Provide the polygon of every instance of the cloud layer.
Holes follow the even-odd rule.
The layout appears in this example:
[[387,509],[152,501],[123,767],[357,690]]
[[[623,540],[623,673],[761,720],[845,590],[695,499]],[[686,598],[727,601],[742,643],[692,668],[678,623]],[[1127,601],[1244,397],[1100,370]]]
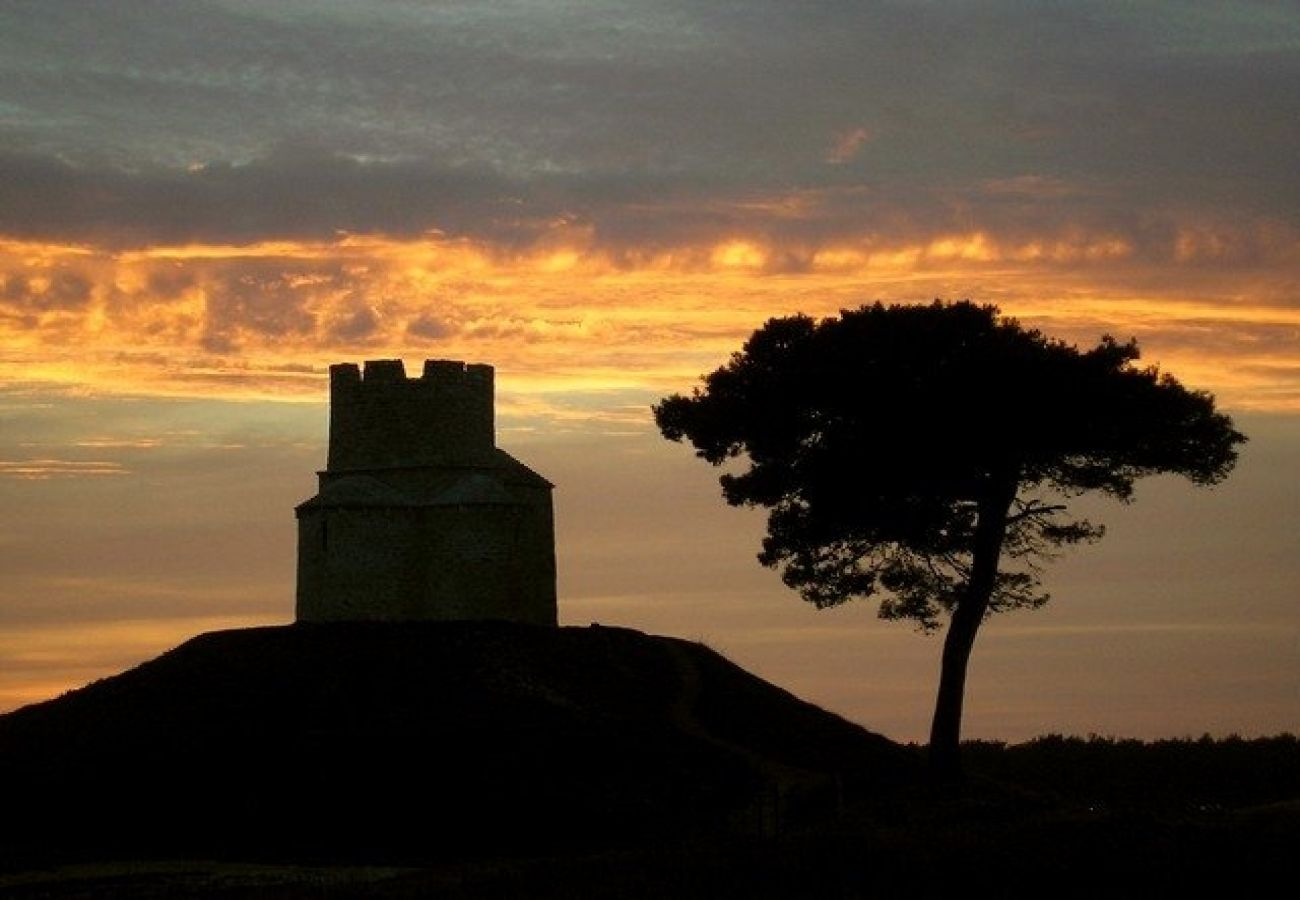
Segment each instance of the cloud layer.
[[543,418],[566,420],[602,392],[610,399],[600,415],[620,419],[617,408],[634,396],[642,405],[719,364],[763,319],[798,311],[825,316],[868,301],[975,297],[1062,338],[1089,345],[1105,333],[1140,339],[1149,358],[1236,408],[1300,410],[1300,309],[1291,303],[1290,281],[1267,267],[1145,262],[1119,237],[1077,235],[1016,243],[980,232],[889,244],[878,240],[820,248],[793,266],[783,244],[738,240],[638,254],[633,263],[560,227],[554,240],[510,252],[495,244],[434,236],[412,239],[349,237],[326,241],[272,241],[241,245],[196,244],[116,252],[92,246],[0,241],[0,382],[50,382],[102,391],[200,396],[321,396],[324,363],[336,359],[434,356],[490,360],[501,369],[510,399]]
[[0,378],[152,390],[281,393],[305,389],[323,359],[349,354],[476,356],[533,379],[564,378],[621,389],[652,389],[710,367],[765,317],[797,311],[827,313],[868,300],[973,296],[1085,341],[1107,331],[1140,336],[1157,355],[1238,402],[1269,409],[1300,406],[1296,312],[1300,307],[1300,93],[1300,12],[1268,3],[992,3],[558,0],[495,3],[125,2],[8,3],[0,20]]
[[433,229],[484,239],[519,240],[558,216],[586,222],[609,242],[691,243],[693,229],[744,227],[747,213],[774,236],[781,232],[751,202],[791,196],[818,198],[793,230],[809,241],[825,230],[859,235],[903,228],[948,230],[1124,227],[1144,217],[1215,211],[1239,221],[1277,220],[1294,229],[1300,207],[1293,152],[1300,140],[1300,13],[1276,3],[1037,4],[1014,0],[975,4],[915,2],[574,2],[446,3],[126,3],[10,4],[0,14],[0,191],[0,232],[44,239],[88,238],[156,243],[327,237],[338,231],[409,235]]

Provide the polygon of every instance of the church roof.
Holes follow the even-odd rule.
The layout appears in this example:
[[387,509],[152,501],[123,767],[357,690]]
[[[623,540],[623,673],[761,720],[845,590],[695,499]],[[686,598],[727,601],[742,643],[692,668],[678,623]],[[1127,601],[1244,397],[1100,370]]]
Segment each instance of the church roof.
[[495,452],[498,463],[510,471],[512,481],[536,487],[553,488],[554,484],[507,452],[498,448]]
[[316,496],[299,505],[299,510],[317,507],[395,507],[419,505],[399,491],[371,476],[356,474],[332,480],[323,486]]
[[483,504],[502,504],[513,505],[519,503],[502,485],[497,479],[482,472],[471,472],[455,480],[445,489],[422,505],[433,505],[437,506]]
[[400,508],[478,505],[519,505],[523,503],[503,482],[550,486],[548,482],[503,452],[492,469],[471,469],[451,470],[450,477],[443,481],[432,495],[423,491],[413,494],[402,491],[373,476],[359,472],[328,480],[317,495],[296,507],[299,511],[321,508]]

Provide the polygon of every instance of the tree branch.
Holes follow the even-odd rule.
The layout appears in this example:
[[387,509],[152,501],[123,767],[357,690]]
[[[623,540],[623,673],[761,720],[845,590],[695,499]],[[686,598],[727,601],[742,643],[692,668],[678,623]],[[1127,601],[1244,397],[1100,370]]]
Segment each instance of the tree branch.
[[1069,508],[1063,504],[1041,505],[1031,500],[1024,504],[1020,511],[1007,517],[1007,525],[1013,525],[1025,519],[1041,516],[1048,516],[1065,511]]

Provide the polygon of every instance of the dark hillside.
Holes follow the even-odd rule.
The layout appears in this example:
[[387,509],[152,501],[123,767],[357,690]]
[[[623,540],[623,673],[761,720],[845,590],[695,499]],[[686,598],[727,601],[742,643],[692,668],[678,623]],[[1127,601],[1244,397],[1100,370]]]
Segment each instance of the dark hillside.
[[307,859],[430,860],[480,854],[543,852],[706,834],[762,834],[779,810],[782,821],[829,814],[849,791],[855,804],[885,803],[919,779],[918,759],[897,745],[805,703],[745,672],[701,645],[614,628],[548,628],[496,623],[401,624],[264,627],[202,635],[138,668],[0,718],[0,779],[6,798],[0,845],[75,855],[149,853]]
[[459,623],[440,625],[297,626],[206,634],[132,671],[0,718],[0,897],[204,897],[691,898],[1052,897],[1253,896],[1291,879],[1300,838],[1297,739],[1155,742],[1050,737],[1014,747],[988,742],[967,744],[971,784],[960,796],[920,788],[919,755],[797,700],[697,644],[622,630]]

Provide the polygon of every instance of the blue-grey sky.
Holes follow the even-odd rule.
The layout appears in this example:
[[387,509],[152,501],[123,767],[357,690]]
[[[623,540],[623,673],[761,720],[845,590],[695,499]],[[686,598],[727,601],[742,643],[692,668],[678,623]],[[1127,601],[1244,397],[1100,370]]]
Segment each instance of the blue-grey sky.
[[[987,228],[1016,232],[1104,225],[1156,246],[1182,215],[1274,219],[1294,229],[1300,202],[1294,176],[1300,144],[1300,16],[1291,4],[1236,2],[786,2],[352,2],[59,2],[0,5],[0,181],[6,196],[0,222],[10,233],[125,241],[330,236],[339,230],[415,235],[427,229],[526,241],[534,219],[567,214],[594,223],[602,241],[675,243],[742,225],[812,243],[878,229]],[[814,209],[794,222],[743,201],[802,191]]]

